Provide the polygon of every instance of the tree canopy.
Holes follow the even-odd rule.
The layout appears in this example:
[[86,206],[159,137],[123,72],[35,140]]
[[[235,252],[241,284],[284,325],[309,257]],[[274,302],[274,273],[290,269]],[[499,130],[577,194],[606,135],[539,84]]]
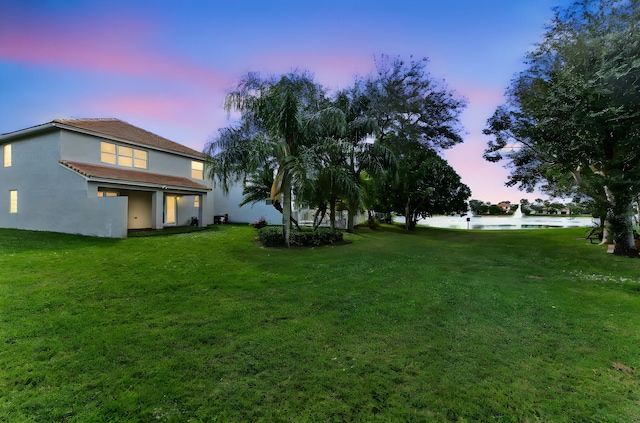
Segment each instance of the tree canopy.
[[[406,62],[382,56],[377,62],[377,74],[356,79],[352,86],[330,95],[308,72],[297,72],[266,78],[254,73],[247,74],[225,98],[226,111],[240,111],[240,117],[237,122],[219,131],[218,136],[205,147],[209,158],[209,173],[226,191],[233,182],[244,182],[244,203],[261,201],[268,193],[273,205],[282,212],[284,237],[288,241],[291,222],[291,194],[295,195],[297,203],[305,204],[323,214],[328,210],[332,227],[335,221],[335,211],[339,204],[349,210],[349,230],[353,230],[353,214],[375,205],[405,215],[412,228],[418,216],[467,209],[462,204],[470,194],[458,175],[439,155],[438,151],[462,142],[459,116],[466,103],[433,79],[425,70],[426,60]],[[390,202],[384,205],[375,198],[384,184],[394,191],[393,195],[379,196]]]
[[405,153],[399,164],[397,175],[390,175],[385,179],[380,181],[379,196],[376,209],[383,212],[397,212],[405,216],[405,228],[410,229],[415,227],[419,219],[423,219],[436,214],[463,213],[467,211],[467,205],[466,200],[472,195],[470,189],[460,181],[460,177],[451,166],[434,151],[424,146]]
[[562,180],[567,191],[565,174],[573,177],[572,190],[605,204],[615,239],[615,254],[637,256],[632,234],[632,203],[640,188],[640,27],[640,5],[637,1],[599,0],[580,0],[565,9],[556,9],[555,17],[547,29],[544,39],[535,50],[526,56],[527,68],[513,79],[507,93],[507,103],[499,107],[487,123],[485,134],[493,136],[485,152],[485,158],[490,161],[506,160],[511,169],[508,185],[517,185],[529,191],[542,182],[557,188]]
[[327,108],[324,89],[313,81],[313,77],[307,73],[292,72],[279,77],[263,78],[253,73],[247,74],[225,98],[226,111],[239,111],[242,117],[237,124],[222,129],[216,139],[207,145],[205,150],[210,158],[209,176],[218,179],[224,189],[228,190],[229,184],[266,171],[265,166],[271,168],[275,173],[269,196],[275,205],[281,202],[283,211],[283,229],[285,241],[289,245],[291,220],[291,188],[293,184],[304,185],[308,172],[308,164],[305,160],[305,148],[312,144],[318,135],[318,128],[340,128],[343,124],[340,114],[334,114]]

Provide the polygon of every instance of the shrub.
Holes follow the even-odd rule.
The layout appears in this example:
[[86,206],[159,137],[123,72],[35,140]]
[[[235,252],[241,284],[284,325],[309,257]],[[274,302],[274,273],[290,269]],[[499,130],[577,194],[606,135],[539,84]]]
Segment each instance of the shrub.
[[[317,228],[315,231],[306,229],[292,229],[290,243],[294,246],[315,246],[328,245],[343,240],[343,232],[338,230],[333,230],[329,228]],[[265,247],[271,247],[284,246],[285,244],[281,226],[266,226],[258,230],[260,240]]]
[[273,247],[280,246],[284,245],[284,239],[281,226],[266,226],[258,229],[258,233],[260,240],[265,247]]
[[335,230],[328,228],[318,228],[314,231],[304,230],[296,230],[292,231],[292,238],[291,240],[292,244],[304,246],[315,246],[332,244],[343,240],[343,231]]

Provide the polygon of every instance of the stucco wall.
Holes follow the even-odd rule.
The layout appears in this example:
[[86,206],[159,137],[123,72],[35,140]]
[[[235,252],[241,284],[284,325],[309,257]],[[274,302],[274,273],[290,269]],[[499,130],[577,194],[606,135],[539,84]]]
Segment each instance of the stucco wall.
[[152,210],[151,206],[152,196],[151,192],[137,191],[121,191],[119,195],[128,196],[128,227],[131,229],[137,229],[152,228]]
[[100,142],[105,140],[80,133],[79,133],[64,130],[60,131],[61,147],[60,158],[71,161],[96,164],[101,164],[100,159]]
[[228,195],[223,194],[221,189],[218,188],[214,189],[214,215],[220,215],[229,214],[229,222],[244,223],[250,223],[262,217],[266,219],[269,224],[280,224],[282,221],[282,216],[272,205],[268,205],[264,202],[251,205],[251,203],[240,208],[239,205],[243,200],[242,192],[243,188],[239,183],[230,188],[230,191]]
[[188,225],[192,217],[200,219],[198,211],[198,208],[194,207],[194,201],[196,196],[192,195],[182,195],[178,197],[177,220],[177,225]]
[[[97,236],[126,237],[128,228],[162,228],[162,195],[167,194],[180,195],[177,224],[185,224],[193,216],[197,216],[203,225],[213,223],[214,197],[210,192],[202,195],[202,210],[193,207],[193,192],[188,189],[165,190],[160,187],[128,185],[120,182],[89,182],[87,178],[60,164],[59,159],[89,163],[100,164],[100,138],[65,130],[53,130],[29,134],[22,138],[1,141],[12,145],[12,166],[5,168],[0,160],[0,227],[63,232]],[[148,152],[148,172],[187,177],[191,177],[191,158],[136,146]],[[120,197],[97,197],[98,186],[105,186],[125,195]],[[9,190],[18,190],[18,213],[9,213]],[[205,185],[211,186],[213,182],[206,180],[197,180]],[[158,210],[152,209],[157,204]]]
[[[100,160],[100,142],[104,141],[121,145],[130,145],[123,143],[70,131],[61,131],[61,158],[66,160],[105,165]],[[148,169],[130,168],[137,171],[171,175],[191,178],[191,162],[195,159],[152,149],[141,145],[132,147],[147,151],[148,155]],[[193,207],[193,194],[187,190],[178,190],[164,191],[162,193],[180,196],[186,200],[178,200],[177,225],[184,225],[193,216],[198,217],[204,225],[213,223],[214,199],[210,192],[203,196],[202,203],[202,212]],[[154,214],[149,208],[147,213],[146,199],[148,195],[148,207],[152,207],[150,190],[141,189],[139,194],[133,193],[129,199],[129,228],[142,228],[153,227]],[[212,187],[212,181],[206,179],[202,180],[193,179],[207,186]],[[112,184],[110,186],[118,192],[128,187],[119,187]],[[89,197],[95,196],[94,191],[90,190]]]
[[[64,130],[60,132],[61,144],[61,158],[66,160],[97,164],[103,164],[100,160],[100,142],[107,142],[126,146],[146,151],[148,154],[148,169],[143,169],[130,168],[136,170],[147,171],[153,173],[165,174],[191,178],[191,162],[195,159],[152,149],[141,145],[132,145],[75,132]],[[201,182],[206,184],[206,180]]]
[[[126,237],[127,219],[127,198],[88,198],[86,179],[60,164],[60,132],[50,132],[31,138],[12,142],[12,167],[0,168],[0,226],[10,228],[52,231],[97,236]],[[9,213],[9,190],[18,190],[18,213]]]

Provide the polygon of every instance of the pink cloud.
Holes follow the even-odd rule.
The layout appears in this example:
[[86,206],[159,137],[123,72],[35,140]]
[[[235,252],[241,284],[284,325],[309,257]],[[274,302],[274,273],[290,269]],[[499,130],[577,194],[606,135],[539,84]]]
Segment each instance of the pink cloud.
[[34,65],[58,67],[110,74],[188,81],[208,86],[227,86],[232,79],[223,73],[201,65],[174,57],[153,53],[151,40],[160,33],[151,26],[137,20],[133,22],[124,21],[120,18],[117,25],[112,25],[107,17],[90,25],[70,20],[68,22],[52,20],[36,16],[29,19],[13,19],[0,27],[0,59]]

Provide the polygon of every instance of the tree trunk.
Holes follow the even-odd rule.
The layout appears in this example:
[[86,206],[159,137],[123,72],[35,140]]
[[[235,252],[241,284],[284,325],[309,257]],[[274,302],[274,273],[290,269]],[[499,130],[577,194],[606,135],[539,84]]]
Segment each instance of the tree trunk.
[[326,214],[326,204],[319,206],[314,216],[313,225],[313,231],[317,230],[317,229],[324,218]]
[[335,222],[336,200],[335,198],[331,198],[330,203],[330,228],[335,231]]
[[412,215],[410,207],[410,199],[406,201],[405,210],[405,231],[409,231],[411,227],[411,217]]
[[288,175],[284,174],[282,182],[283,208],[283,233],[285,244],[288,248],[290,247],[291,227],[291,183]]
[[637,226],[640,226],[640,193],[636,198],[635,200],[636,204],[636,212],[637,216],[636,223]]
[[[278,200],[272,202],[273,207],[282,214],[283,214],[283,210],[282,206]],[[300,229],[298,221],[295,218],[291,217],[290,218],[291,222],[295,225],[297,229]]]
[[349,207],[348,213],[347,232],[349,233],[353,233],[354,231],[354,225],[355,215],[357,212],[357,208],[353,207]]
[[602,240],[600,244],[601,245],[609,245],[614,243],[613,236],[613,231],[611,223],[608,218],[604,218],[603,224],[602,227],[603,230],[602,235]]
[[608,220],[610,221],[613,232],[614,244],[614,250],[612,254],[631,257],[639,257],[638,251],[635,245],[635,241],[633,235],[633,223],[632,219],[633,213],[633,196],[628,189],[622,189],[614,191],[609,187],[605,187],[609,203]]
[[607,211],[604,217],[600,219],[604,219],[602,228],[603,230],[603,236],[600,245],[607,245],[614,244],[614,229],[612,223],[610,219],[611,215],[611,204],[615,203],[615,198],[613,193],[606,184],[604,187],[604,191],[607,204]]

